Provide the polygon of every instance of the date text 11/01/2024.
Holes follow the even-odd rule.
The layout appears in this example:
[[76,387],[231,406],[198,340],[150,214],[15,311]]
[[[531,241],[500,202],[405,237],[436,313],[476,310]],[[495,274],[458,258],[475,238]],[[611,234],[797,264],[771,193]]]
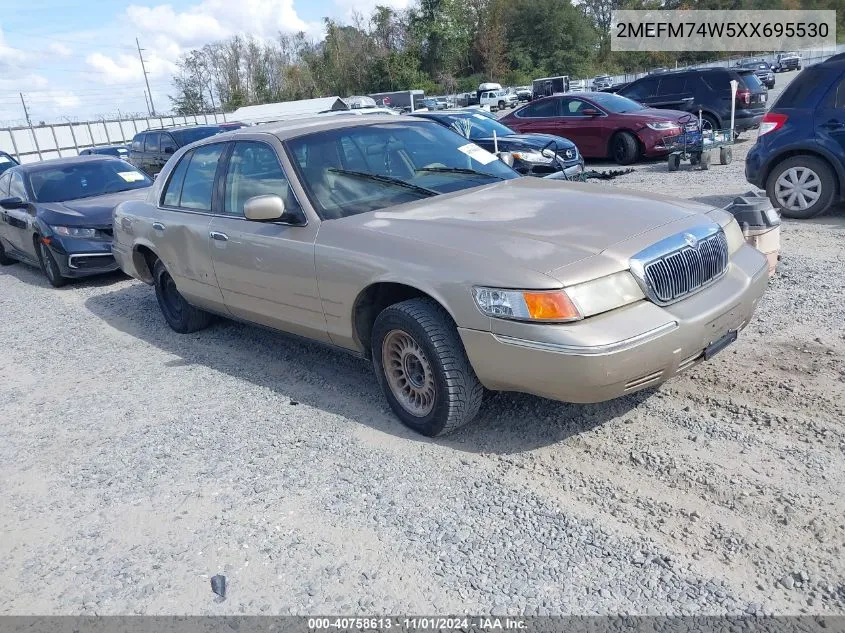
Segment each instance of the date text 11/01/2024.
[[504,630],[524,630],[527,626],[525,620],[519,618],[486,616],[462,616],[456,617],[342,617],[308,618],[307,627],[309,631],[378,631],[395,629],[405,631],[423,631],[462,630],[475,629],[495,631]]

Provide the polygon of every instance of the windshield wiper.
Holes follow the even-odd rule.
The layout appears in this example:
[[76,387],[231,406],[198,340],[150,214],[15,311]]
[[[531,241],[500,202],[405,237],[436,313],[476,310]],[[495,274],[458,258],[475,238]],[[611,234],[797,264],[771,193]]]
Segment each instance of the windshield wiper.
[[390,184],[409,189],[426,196],[440,195],[440,192],[424,187],[416,185],[400,179],[388,176],[366,172],[336,168],[327,168],[331,172],[351,176],[383,183]]
[[416,170],[418,172],[451,173],[474,175],[476,175],[493,178],[500,180],[505,180],[502,176],[491,174],[468,168],[446,167],[423,167]]

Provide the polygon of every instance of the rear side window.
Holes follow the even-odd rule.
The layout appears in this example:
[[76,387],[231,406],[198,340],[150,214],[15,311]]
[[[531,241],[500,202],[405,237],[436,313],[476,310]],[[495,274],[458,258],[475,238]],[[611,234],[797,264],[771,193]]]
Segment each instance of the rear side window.
[[21,173],[13,172],[9,192],[10,197],[17,197],[23,200],[27,200],[26,190]]
[[145,134],[137,134],[133,139],[131,147],[131,151],[141,152],[143,151]]
[[790,108],[811,108],[815,106],[815,102],[811,98],[813,94],[819,87],[828,85],[830,71],[822,68],[813,66],[805,69],[785,88],[773,107]]
[[660,79],[658,91],[658,95],[666,95],[684,93],[686,86],[686,78],[683,76],[668,76]]
[[185,173],[179,205],[184,208],[210,212],[211,206],[214,180],[218,162],[225,146],[222,142],[196,148]]
[[185,175],[192,156],[194,152],[188,152],[182,157],[172,173],[169,181],[166,187],[163,203],[166,206],[178,207]]
[[160,148],[159,139],[160,135],[157,133],[147,133],[144,144],[144,152],[158,152]]
[[730,81],[734,78],[731,73],[725,72],[707,72],[702,75],[702,78],[705,84],[712,90],[717,91],[730,90]]

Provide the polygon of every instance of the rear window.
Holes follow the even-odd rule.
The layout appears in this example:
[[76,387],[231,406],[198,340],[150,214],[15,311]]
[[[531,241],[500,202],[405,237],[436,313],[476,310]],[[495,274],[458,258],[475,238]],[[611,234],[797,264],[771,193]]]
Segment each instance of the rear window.
[[752,72],[744,72],[739,74],[742,80],[746,87],[753,91],[758,91],[763,89],[762,83],[761,83],[756,75]]
[[176,141],[180,147],[190,144],[199,140],[204,139],[221,132],[222,130],[214,125],[209,127],[203,127],[191,128],[180,130],[171,130],[170,134]]

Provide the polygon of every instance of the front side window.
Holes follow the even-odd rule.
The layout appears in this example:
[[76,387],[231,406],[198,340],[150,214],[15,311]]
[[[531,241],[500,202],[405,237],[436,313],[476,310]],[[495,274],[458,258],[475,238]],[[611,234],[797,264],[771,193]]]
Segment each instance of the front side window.
[[619,94],[633,100],[638,101],[655,96],[658,82],[658,80],[650,78],[635,82],[619,91]]
[[326,220],[377,210],[437,195],[479,186],[520,176],[490,153],[471,143],[465,138],[434,122],[417,121],[354,126],[305,135],[287,141],[286,147],[300,174],[302,183],[320,217]]
[[9,191],[9,197],[16,197],[26,201],[28,199],[24,182],[20,173],[14,172],[11,179]]
[[252,197],[263,195],[278,195],[283,199],[286,210],[299,210],[299,205],[273,149],[265,143],[257,142],[237,142],[229,160],[225,184],[224,213],[228,215],[243,216],[244,203]]
[[9,197],[9,192],[10,182],[12,174],[11,172],[5,172],[0,178],[0,198],[5,198]]
[[211,208],[214,181],[218,163],[225,146],[222,142],[199,147],[194,150],[185,172],[179,202],[177,206],[188,209],[210,212]]
[[[117,159],[105,159],[100,161],[80,163],[35,170],[29,174],[30,186],[37,202],[58,202],[86,198],[143,188],[152,185],[152,180],[127,162]],[[12,183],[13,189],[15,185],[14,178]]]
[[204,127],[189,128],[171,131],[171,136],[180,147],[207,138],[223,131],[218,126],[202,126]]
[[596,109],[591,105],[579,99],[569,98],[561,99],[561,115],[565,117],[573,117],[585,116],[582,111],[585,109]]
[[555,98],[539,100],[527,106],[518,112],[518,116],[525,118],[541,118],[557,116],[559,111],[558,107],[560,99]]
[[662,95],[679,94],[684,92],[686,88],[686,78],[683,76],[668,76],[661,78],[659,82],[658,95]]
[[141,152],[144,148],[144,144],[145,134],[137,134],[133,139],[131,146],[132,151]]

